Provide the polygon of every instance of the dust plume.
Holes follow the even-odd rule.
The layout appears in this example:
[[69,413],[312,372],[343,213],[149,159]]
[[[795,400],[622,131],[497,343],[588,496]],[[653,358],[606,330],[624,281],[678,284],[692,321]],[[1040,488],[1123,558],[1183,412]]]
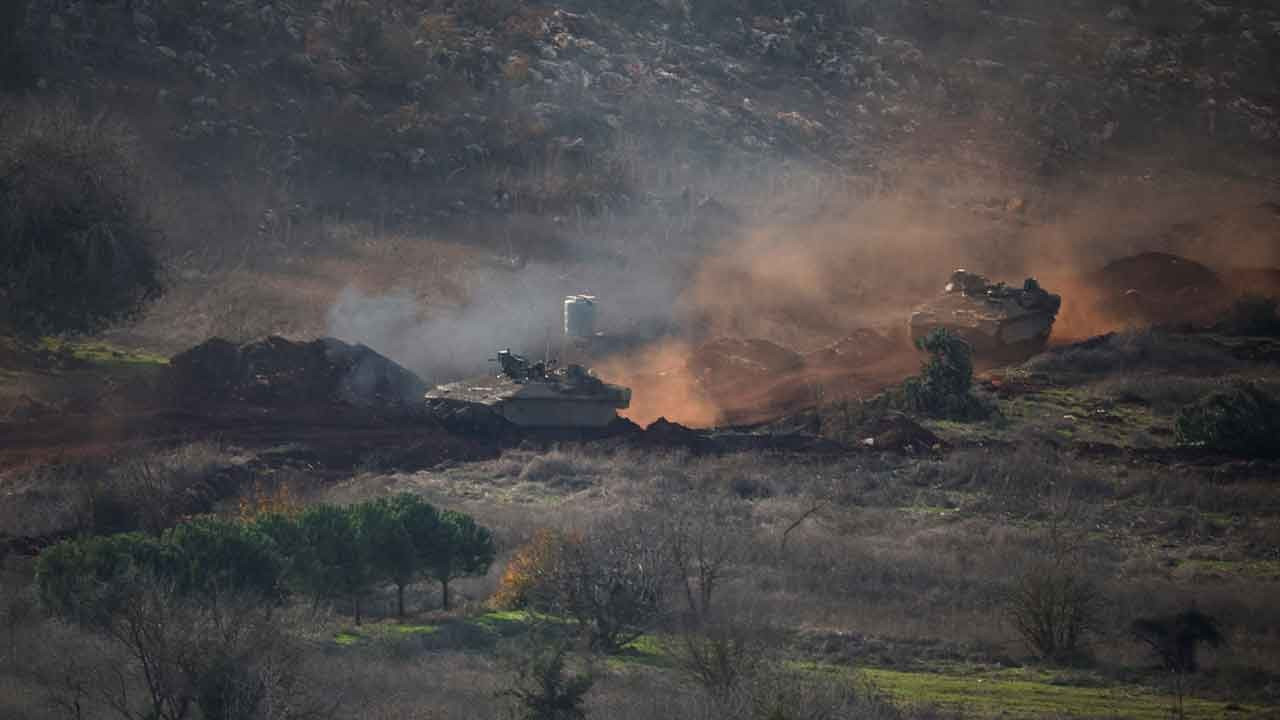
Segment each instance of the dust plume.
[[[676,305],[680,326],[690,331],[678,341],[664,339],[645,352],[612,358],[601,368],[609,378],[637,385],[631,418],[645,422],[660,416],[695,426],[723,421],[725,408],[717,406],[688,366],[702,342],[718,337],[766,339],[805,354],[864,328],[879,328],[884,335],[905,327],[912,307],[938,293],[952,269],[963,267],[1018,286],[1028,276],[1064,298],[1052,341],[1072,342],[1124,327],[1129,320],[1116,306],[1115,290],[1103,282],[1112,261],[1145,252],[1177,253],[1221,272],[1244,266],[1271,265],[1280,260],[1280,214],[1261,205],[1241,208],[1237,189],[1193,187],[1172,195],[1145,186],[1119,193],[1115,188],[1040,201],[1034,208],[1016,192],[956,199],[926,190],[852,200],[845,212],[808,221],[757,226],[729,239],[702,260]],[[903,377],[915,368],[908,356],[888,361]],[[824,372],[808,366],[786,382],[795,384]],[[882,386],[902,378],[881,374]]]
[[633,387],[631,407],[618,413],[641,425],[647,425],[662,417],[688,426],[705,427],[716,424],[722,415],[720,409],[705,393],[686,366],[693,349],[687,341],[669,338],[657,341],[635,353],[614,355],[606,359],[594,368],[599,376],[609,381]]
[[353,285],[343,288],[327,312],[327,333],[333,337],[366,345],[410,369],[430,383],[442,383],[495,370],[487,360],[504,348],[541,359],[545,355],[557,356],[561,341],[561,303],[566,294],[600,293],[603,318],[610,324],[602,329],[615,333],[664,325],[673,313],[674,284],[680,277],[650,262],[638,261],[623,265],[586,260],[562,264],[530,263],[523,266],[484,264],[463,269],[449,280],[465,294],[460,300],[451,303],[429,302],[405,287],[372,292]]
[[526,353],[549,342],[549,331],[554,320],[554,293],[546,286],[550,278],[534,269],[524,283],[503,288],[496,280],[475,288],[464,305],[425,308],[411,292],[402,289],[371,295],[353,286],[343,289],[327,313],[328,335],[367,345],[413,371],[428,382],[435,383],[484,371],[496,351],[509,347]]

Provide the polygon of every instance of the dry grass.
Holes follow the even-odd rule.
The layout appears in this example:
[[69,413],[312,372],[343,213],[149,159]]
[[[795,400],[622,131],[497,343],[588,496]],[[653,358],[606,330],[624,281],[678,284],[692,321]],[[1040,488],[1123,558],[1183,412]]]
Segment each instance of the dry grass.
[[6,501],[0,504],[0,534],[36,537],[77,531],[110,532],[140,529],[156,531],[172,525],[184,514],[209,511],[215,501],[238,490],[219,481],[219,474],[240,462],[229,450],[211,442],[197,442],[136,457],[120,457],[106,463],[86,462],[44,465],[0,476],[0,489]]
[[[821,461],[767,453],[708,457],[574,446],[512,450],[494,460],[411,474],[361,474],[313,498],[344,502],[404,490],[422,493],[441,506],[465,510],[494,530],[505,554],[543,527],[582,531],[620,514],[661,519],[661,508],[690,506],[694,498],[713,497],[743,510],[747,525],[718,593],[717,612],[758,627],[762,617],[778,628],[782,656],[842,665],[922,669],[1028,661],[1028,653],[1004,610],[1003,601],[1021,571],[1066,547],[1084,560],[1103,597],[1096,639],[1088,648],[1096,673],[1116,681],[1148,683],[1147,659],[1124,631],[1131,619],[1191,604],[1223,620],[1231,645],[1208,654],[1195,691],[1199,696],[1264,699],[1274,661],[1280,657],[1280,620],[1268,602],[1276,577],[1257,548],[1274,546],[1280,532],[1263,480],[1226,482],[1203,471],[1160,474],[1152,469],[1116,470],[1030,444],[1014,452],[965,451],[930,460],[868,455]],[[496,639],[470,625],[466,608],[448,617],[425,616],[414,622],[437,623],[437,631],[387,635],[394,639],[339,647],[332,637],[349,622],[343,615],[311,619],[300,633],[310,641],[306,670],[322,679],[340,717],[492,718],[505,710],[496,695],[511,679],[494,654]],[[721,701],[676,680],[670,670],[627,663],[602,665],[587,704],[592,717],[723,718]],[[23,716],[41,717],[40,695],[27,678],[0,673]],[[460,583],[456,595],[473,609],[494,591],[503,565],[501,557],[490,576]],[[390,623],[390,596],[367,602],[376,623]],[[191,448],[180,466],[201,466],[216,449]]]

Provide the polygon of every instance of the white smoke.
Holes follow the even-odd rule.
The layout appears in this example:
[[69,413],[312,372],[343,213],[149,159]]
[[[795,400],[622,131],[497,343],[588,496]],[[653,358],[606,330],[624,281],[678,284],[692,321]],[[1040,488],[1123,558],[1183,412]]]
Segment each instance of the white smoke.
[[533,262],[522,269],[475,269],[466,277],[467,299],[464,304],[443,306],[423,303],[409,290],[399,289],[381,294],[368,294],[355,287],[344,288],[330,308],[327,317],[328,335],[347,341],[364,344],[415,372],[428,383],[436,384],[488,371],[496,368],[487,360],[506,348],[538,358],[548,352],[555,355],[562,337],[562,301],[567,294],[590,293],[601,297],[602,330],[630,332],[670,317],[677,279],[669,272],[629,263],[627,267],[609,266],[596,263],[557,267]]

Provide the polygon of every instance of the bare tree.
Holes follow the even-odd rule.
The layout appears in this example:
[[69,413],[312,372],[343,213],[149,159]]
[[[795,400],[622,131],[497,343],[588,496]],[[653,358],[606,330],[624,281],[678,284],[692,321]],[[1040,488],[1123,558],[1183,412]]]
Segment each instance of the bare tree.
[[683,590],[689,614],[698,621],[712,617],[715,592],[730,578],[735,566],[740,562],[750,534],[748,508],[740,501],[727,497],[702,496],[684,499],[678,504],[672,504],[660,511],[666,522],[666,546],[678,586]]
[[669,557],[660,526],[653,518],[638,514],[630,514],[598,526],[579,540],[566,544],[552,573],[553,597],[558,610],[574,618],[589,634],[592,647],[607,652],[614,652],[656,625],[667,609],[667,598],[672,574]]
[[1052,491],[1048,499],[1048,519],[1044,536],[1048,547],[1044,556],[1031,562],[1014,581],[1006,602],[1006,612],[1014,627],[1034,652],[1043,658],[1059,662],[1077,659],[1086,648],[1089,636],[1100,629],[1103,598],[1085,563],[1086,518],[1082,506],[1069,490]]
[[767,623],[756,622],[753,618],[722,617],[718,618],[703,618],[696,622],[686,621],[663,639],[664,650],[677,667],[695,680],[717,699],[724,699],[738,691],[744,683],[749,684],[775,659],[772,649],[777,646],[777,638]]

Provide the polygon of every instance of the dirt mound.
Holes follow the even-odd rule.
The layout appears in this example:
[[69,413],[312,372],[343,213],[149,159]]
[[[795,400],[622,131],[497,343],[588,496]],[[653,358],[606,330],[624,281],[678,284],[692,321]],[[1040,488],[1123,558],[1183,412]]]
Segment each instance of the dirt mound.
[[856,367],[880,361],[895,353],[910,350],[904,337],[897,337],[868,328],[859,328],[846,337],[830,345],[808,354],[804,358],[806,365],[813,367]]
[[[818,403],[867,396],[905,378],[919,363],[910,346],[904,328],[899,332],[860,327],[838,341],[805,355],[766,339],[720,337],[703,344],[681,357],[683,363],[663,372],[627,376],[625,382],[633,387],[639,402],[661,397],[665,402],[656,405],[657,412],[643,416],[645,421],[670,412],[695,427],[740,427],[755,426],[795,414]],[[709,419],[692,420],[679,414],[681,402],[709,408]]]
[[180,402],[211,401],[236,401],[265,406],[283,406],[325,403],[338,403],[363,408],[412,408],[420,404],[427,385],[411,372],[363,345],[351,345],[332,338],[324,338],[308,342],[296,342],[275,336],[238,346],[220,338],[211,339],[176,356],[170,361],[176,393]]
[[1204,265],[1180,256],[1159,252],[1145,252],[1113,261],[1094,274],[1089,280],[1100,292],[1100,310],[1124,320],[1152,323],[1196,322],[1208,319],[1229,300],[1230,293],[1218,274]]
[[655,421],[645,428],[643,434],[638,438],[646,444],[660,445],[666,447],[681,447],[692,450],[700,449],[707,444],[707,435],[677,423],[671,422],[664,417]]
[[1158,252],[1146,252],[1115,260],[1100,270],[1096,278],[1100,287],[1108,290],[1122,292],[1130,290],[1153,296],[1217,290],[1222,286],[1221,280],[1213,270],[1199,263],[1173,254]]
[[755,338],[718,338],[696,348],[687,361],[687,368],[694,377],[708,386],[763,380],[800,369],[804,364],[804,358],[796,352],[767,340]]

